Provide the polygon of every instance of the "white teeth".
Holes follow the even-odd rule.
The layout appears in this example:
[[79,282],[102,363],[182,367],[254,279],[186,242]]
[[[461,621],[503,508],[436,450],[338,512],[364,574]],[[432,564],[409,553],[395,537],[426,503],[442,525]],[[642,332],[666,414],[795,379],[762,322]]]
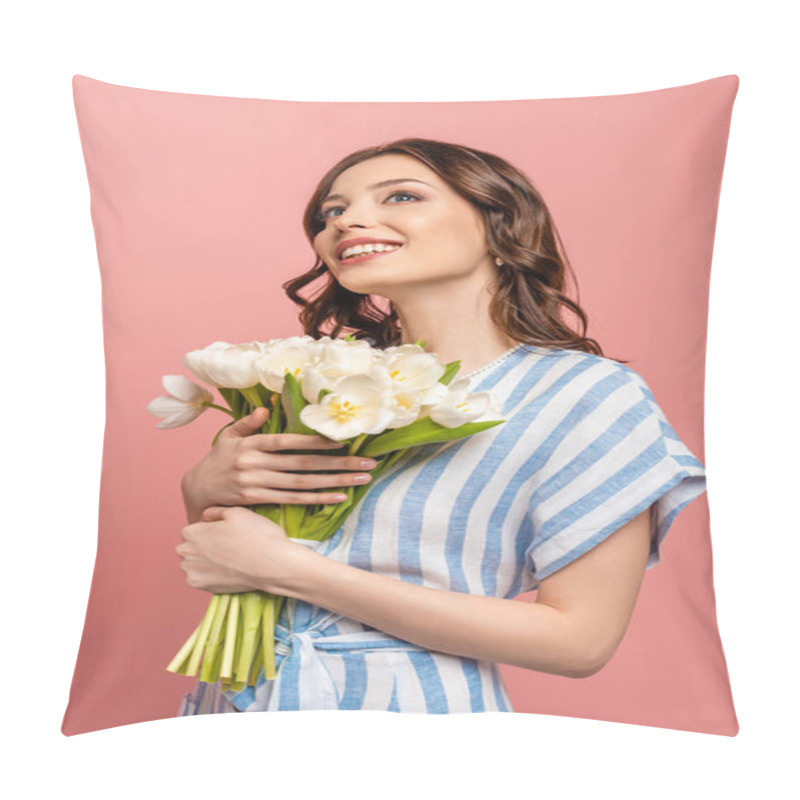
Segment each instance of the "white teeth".
[[359,245],[348,248],[342,252],[339,259],[345,259],[349,257],[366,253],[379,252],[384,252],[398,249],[400,245],[378,243],[376,244],[371,244]]

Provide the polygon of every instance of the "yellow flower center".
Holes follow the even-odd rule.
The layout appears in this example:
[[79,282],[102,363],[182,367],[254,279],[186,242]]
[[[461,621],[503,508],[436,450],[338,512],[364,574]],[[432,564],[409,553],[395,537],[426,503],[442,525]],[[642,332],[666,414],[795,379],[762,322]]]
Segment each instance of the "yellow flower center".
[[396,369],[390,371],[390,377],[394,380],[401,381],[405,381],[406,377],[400,369],[396,368]]
[[329,408],[331,415],[337,422],[342,423],[349,421],[358,415],[361,410],[361,406],[345,400],[343,401],[333,401],[329,404]]

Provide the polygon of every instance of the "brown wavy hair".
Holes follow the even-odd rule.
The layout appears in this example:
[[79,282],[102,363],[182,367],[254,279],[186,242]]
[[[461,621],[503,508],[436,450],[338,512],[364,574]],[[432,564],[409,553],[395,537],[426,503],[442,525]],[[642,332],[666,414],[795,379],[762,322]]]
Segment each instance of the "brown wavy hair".
[[[497,267],[489,311],[492,321],[513,341],[548,348],[577,350],[605,356],[597,340],[585,336],[589,318],[579,305],[564,294],[566,273],[570,272],[577,292],[577,283],[556,227],[543,198],[523,172],[496,155],[461,145],[421,138],[405,138],[382,145],[360,149],[341,159],[324,175],[308,203],[303,216],[304,231],[311,243],[326,224],[319,210],[336,177],[351,166],[380,155],[398,153],[414,157],[438,174],[454,191],[472,203],[483,217],[490,254],[500,257],[504,263]],[[376,305],[371,295],[352,292],[339,283],[319,256],[312,269],[282,285],[289,298],[301,308],[299,319],[306,335],[339,337],[343,330],[380,348],[401,344],[402,333],[397,314],[390,301],[388,313]],[[327,273],[328,281],[310,300],[300,296],[299,291]],[[574,313],[579,322],[580,332],[573,331],[561,318],[562,307]]]

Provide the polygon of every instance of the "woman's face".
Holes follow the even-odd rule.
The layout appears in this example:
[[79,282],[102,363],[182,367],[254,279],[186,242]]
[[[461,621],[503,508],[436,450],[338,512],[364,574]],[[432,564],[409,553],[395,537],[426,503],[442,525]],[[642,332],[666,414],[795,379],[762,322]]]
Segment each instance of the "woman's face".
[[[319,207],[326,227],[313,239],[314,249],[341,285],[354,292],[402,299],[404,289],[415,286],[442,284],[465,278],[480,270],[493,274],[494,268],[487,247],[483,218],[470,202],[459,195],[431,169],[413,157],[402,153],[377,156],[348,168],[337,177]],[[379,248],[352,252],[351,247],[371,243]]]

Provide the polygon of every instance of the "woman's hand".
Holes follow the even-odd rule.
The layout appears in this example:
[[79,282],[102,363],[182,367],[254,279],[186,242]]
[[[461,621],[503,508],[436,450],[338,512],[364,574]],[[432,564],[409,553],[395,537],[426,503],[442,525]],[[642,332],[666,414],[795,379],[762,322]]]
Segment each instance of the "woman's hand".
[[249,509],[238,507],[210,507],[203,512],[201,521],[186,526],[182,531],[183,542],[174,549],[181,558],[180,568],[186,573],[187,584],[191,587],[214,593],[237,593],[255,590],[278,593],[303,567],[303,559],[314,555],[303,545],[289,540],[282,527]]
[[[318,435],[290,434],[255,434],[268,419],[269,409],[259,408],[222,431],[214,446],[201,461],[183,476],[182,491],[189,521],[198,522],[204,509],[213,506],[242,506],[271,503],[278,504],[328,504],[340,502],[345,498],[338,492],[313,492],[312,489],[358,485],[369,481],[372,477],[364,471],[376,467],[375,460],[355,456],[302,454],[280,454],[279,450],[318,449],[339,449],[345,446]],[[342,470],[336,474],[309,474],[326,470]],[[363,470],[358,475],[344,470]],[[310,471],[305,474],[295,474],[299,470]],[[366,476],[366,480],[358,481],[359,476]]]

